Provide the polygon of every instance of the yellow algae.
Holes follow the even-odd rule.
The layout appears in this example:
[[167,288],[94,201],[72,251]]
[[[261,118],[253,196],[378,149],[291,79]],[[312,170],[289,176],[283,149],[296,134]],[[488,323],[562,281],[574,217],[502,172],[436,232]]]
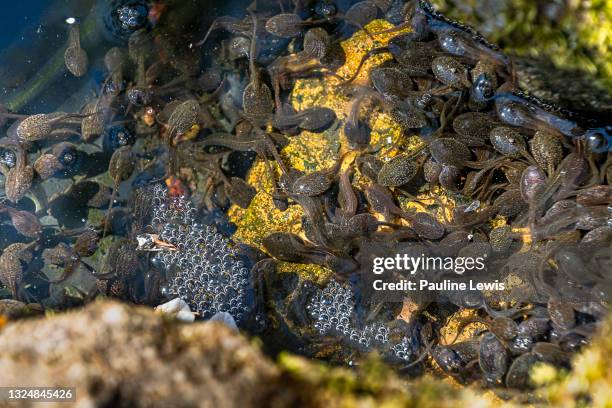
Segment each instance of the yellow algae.
[[343,94],[341,89],[330,85],[329,82],[320,78],[306,78],[297,80],[290,96],[290,101],[293,107],[298,111],[317,106],[326,107],[334,110],[341,120],[344,116],[344,110],[350,99]]
[[280,211],[274,205],[272,197],[272,184],[263,161],[258,161],[251,170],[246,181],[257,189],[257,193],[247,209],[243,209],[235,205],[231,207],[228,213],[230,220],[238,226],[234,239],[262,249],[262,240],[269,234],[275,232],[286,232],[301,233],[302,208],[294,204],[285,211]]
[[308,173],[330,167],[334,165],[337,159],[340,148],[336,131],[333,127],[327,131],[319,134],[304,131],[297,137],[292,138],[290,142],[281,152],[281,156],[285,162],[298,170]]
[[492,218],[489,222],[489,226],[490,224],[491,228],[498,228],[507,225],[507,221],[506,218],[503,217],[498,215],[493,220]]
[[477,331],[481,331],[486,328],[482,322],[471,322],[465,326],[461,333],[458,333],[461,323],[477,316],[477,311],[470,309],[462,309],[451,315],[444,326],[440,331],[440,340],[442,344],[448,345],[455,341],[457,342],[471,339]]
[[289,273],[291,272],[299,274],[301,278],[312,282],[316,284],[325,284],[333,274],[332,271],[324,267],[312,264],[299,264],[280,261],[277,266],[277,271],[280,273]]
[[[393,33],[385,33],[374,35],[370,38],[363,30],[356,32],[352,37],[341,44],[346,54],[346,61],[344,65],[338,69],[336,73],[340,76],[348,78],[354,75],[362,59],[367,53],[373,49],[383,47],[387,45],[390,39],[410,30],[406,30]],[[354,83],[358,84],[362,82],[367,82],[369,75],[369,71],[391,58],[390,53],[380,53],[369,58],[363,65]],[[394,27],[392,24],[384,20],[378,19],[369,23],[365,28],[370,32],[377,32],[389,29]],[[339,82],[335,78],[332,82]]]
[[401,138],[402,134],[402,130],[399,124],[392,119],[389,114],[375,111],[371,118],[372,130],[371,135],[371,146],[390,145],[394,143],[400,143],[405,138]]

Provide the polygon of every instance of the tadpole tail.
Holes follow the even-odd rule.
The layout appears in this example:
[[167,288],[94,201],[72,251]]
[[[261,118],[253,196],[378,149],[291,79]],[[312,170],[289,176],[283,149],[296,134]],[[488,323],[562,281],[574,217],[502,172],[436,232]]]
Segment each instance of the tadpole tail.
[[395,33],[404,29],[410,28],[410,23],[406,21],[404,22],[403,22],[398,25],[391,28],[375,32],[369,33],[373,36]]
[[385,46],[368,51],[362,58],[354,74],[343,82],[337,85],[340,86],[345,86],[353,82],[358,76],[363,66],[368,59],[375,55],[386,52],[389,52],[389,48]]
[[103,233],[102,238],[103,240],[106,236],[107,230],[110,220],[111,213],[112,207],[116,197],[118,187],[118,183],[115,182],[115,184],[112,191],[110,199],[106,216],[104,219]]
[[215,22],[213,22],[207,32],[203,38],[203,39],[196,43],[195,42],[195,46],[200,47],[204,45],[211,33],[217,29],[217,25],[219,25]]

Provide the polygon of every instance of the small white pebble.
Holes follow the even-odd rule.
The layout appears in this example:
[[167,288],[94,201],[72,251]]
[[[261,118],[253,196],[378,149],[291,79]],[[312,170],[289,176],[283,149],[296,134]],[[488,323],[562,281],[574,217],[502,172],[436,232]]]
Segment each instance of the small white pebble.
[[170,315],[176,318],[181,321],[188,322],[193,322],[195,319],[195,317],[191,311],[189,306],[183,299],[179,298],[175,298],[175,299],[160,305],[155,308],[156,311]]
[[233,317],[230,313],[226,312],[218,312],[210,318],[210,321],[216,321],[221,322],[225,324],[230,328],[233,330],[238,331],[238,328],[234,318]]

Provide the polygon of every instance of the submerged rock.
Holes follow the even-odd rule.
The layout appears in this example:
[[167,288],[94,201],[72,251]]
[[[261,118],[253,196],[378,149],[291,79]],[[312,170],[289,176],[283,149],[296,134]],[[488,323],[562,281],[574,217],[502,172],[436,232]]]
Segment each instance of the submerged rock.
[[234,318],[233,319],[232,315],[227,312],[218,312],[210,318],[210,321],[216,321],[224,324],[225,325],[229,328],[235,331],[238,331],[238,328]]
[[248,342],[223,324],[213,323],[180,324],[141,307],[131,307],[113,302],[96,302],[81,310],[44,319],[33,319],[8,324],[0,332],[0,360],[2,383],[24,386],[76,386],[76,403],[82,406],[179,407],[192,406],[260,406],[278,379],[278,369]]

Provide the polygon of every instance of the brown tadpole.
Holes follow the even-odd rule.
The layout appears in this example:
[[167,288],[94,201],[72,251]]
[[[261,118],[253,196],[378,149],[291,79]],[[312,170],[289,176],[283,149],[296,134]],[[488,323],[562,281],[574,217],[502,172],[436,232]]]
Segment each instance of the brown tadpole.
[[378,13],[378,8],[371,0],[363,0],[352,5],[345,13],[344,18],[346,24],[354,26],[364,31],[368,37],[373,38],[370,32],[364,27],[370,22],[376,18]]
[[191,99],[186,100],[186,101],[178,103],[170,115],[168,120],[167,129],[164,137],[167,139],[172,146],[176,146],[183,141],[190,140],[196,137],[200,129],[200,106],[197,100]]
[[372,92],[362,87],[353,98],[350,104],[349,111],[344,124],[344,133],[351,145],[360,148],[368,146],[370,142],[371,129],[366,122],[360,118],[360,113],[363,106],[371,97],[378,99],[379,97]]
[[401,154],[394,157],[390,160],[384,163],[378,174],[377,178],[378,184],[388,187],[398,187],[406,184],[412,180],[416,175],[420,167],[420,165],[416,162],[415,158],[410,155],[405,154]]
[[16,128],[16,134],[18,141],[26,143],[64,137],[72,135],[81,136],[80,133],[68,127],[63,127],[57,128],[56,125],[63,124],[69,125],[68,119],[81,119],[91,115],[91,113],[85,114],[58,112],[44,114],[33,114],[20,121]]
[[285,113],[277,111],[273,123],[276,128],[285,129],[293,127],[297,127],[304,130],[319,133],[327,129],[336,119],[336,115],[333,110],[325,107],[312,107],[296,113]]
[[522,134],[512,128],[505,126],[499,126],[490,131],[490,140],[495,150],[504,155],[511,158],[526,158],[530,164],[535,164],[536,162],[527,149],[527,144]]
[[353,259],[349,257],[336,255],[323,247],[314,245],[306,242],[296,234],[279,232],[280,233],[273,233],[264,238],[263,244],[266,251],[275,258],[286,262],[303,263],[312,263],[330,268],[341,276],[346,276],[358,269],[358,263]]
[[73,19],[68,19],[67,21],[69,25],[69,35],[68,46],[64,54],[64,59],[65,65],[69,72],[76,77],[80,77],[86,74],[88,68],[89,62],[87,54],[81,46],[80,37],[80,24]]
[[327,22],[329,20],[324,20],[312,21],[304,20],[298,15],[294,13],[280,13],[268,19],[265,24],[265,28],[267,32],[275,36],[288,39],[296,37],[302,34],[304,28]]
[[444,84],[458,89],[469,88],[471,83],[468,77],[468,68],[455,58],[447,56],[438,56],[432,62],[432,71],[437,79]]
[[5,163],[0,163],[0,170],[5,177],[5,186],[4,186],[6,198],[13,203],[17,202],[26,195],[32,186],[34,175],[34,169],[28,163],[27,151],[17,141],[5,140],[0,145],[8,147],[12,149],[16,152],[16,162],[14,167],[10,168]]
[[124,49],[119,47],[111,47],[104,56],[104,63],[108,73],[108,77],[106,81],[106,89],[110,91],[111,94],[116,95],[122,91],[124,86],[124,69],[128,60],[128,56]]
[[12,292],[13,298],[18,299],[19,297],[19,291],[23,278],[26,265],[32,262],[33,256],[32,248],[36,241],[30,244],[18,243],[14,243],[6,247],[0,256],[0,282]]
[[[108,170],[109,175],[114,182],[113,191],[109,203],[107,214],[107,218],[110,216],[111,211],[120,183],[128,179],[134,171],[136,164],[136,160],[130,145],[121,147],[115,151],[111,157]],[[103,236],[105,238],[110,219],[105,219],[103,232]]]
[[338,202],[343,213],[344,217],[350,217],[355,216],[357,211],[358,205],[358,201],[357,196],[353,187],[351,183],[350,176],[350,170],[348,169],[340,173],[339,179],[339,183]]
[[42,226],[36,215],[33,214],[27,211],[23,211],[7,206],[0,202],[0,214],[5,213],[9,215],[12,225],[17,231],[19,233],[29,238],[38,238],[42,231]]
[[251,13],[252,25],[253,31],[252,31],[249,61],[250,80],[243,92],[243,105],[244,115],[248,118],[256,122],[265,122],[272,116],[274,105],[271,90],[262,80],[258,69],[256,65],[257,49],[257,31],[258,23],[257,18],[254,13]]
[[434,217],[430,214],[425,212],[410,212],[402,210],[395,202],[392,194],[389,189],[378,184],[372,184],[366,188],[365,192],[367,200],[373,211],[380,213],[388,220],[391,215],[406,219],[410,223],[410,227],[422,238],[435,240],[443,237],[445,232],[445,227]]
[[322,194],[330,188],[338,175],[338,172],[342,166],[344,160],[352,154],[350,151],[341,156],[333,166],[329,168],[317,171],[301,176],[294,180],[291,186],[291,194],[306,196],[311,197],[317,196]]

